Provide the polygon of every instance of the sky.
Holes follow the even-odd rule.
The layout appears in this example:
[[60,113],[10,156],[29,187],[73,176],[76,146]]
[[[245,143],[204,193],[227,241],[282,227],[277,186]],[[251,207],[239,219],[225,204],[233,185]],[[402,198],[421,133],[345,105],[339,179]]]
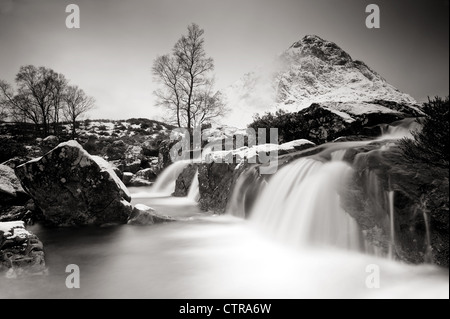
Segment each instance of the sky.
[[[155,105],[154,91],[158,86],[151,73],[152,62],[157,56],[171,52],[172,47],[193,21],[205,30],[205,51],[215,62],[216,89],[222,89],[232,84],[246,73],[271,62],[275,57],[305,35],[314,34],[336,43],[355,59],[362,60],[400,90],[411,95],[419,102],[425,101],[428,96],[447,96],[449,91],[449,0],[418,1],[406,0],[226,0],[69,0],[0,0],[0,79],[13,83],[20,66],[30,64],[49,67],[58,72],[96,99],[96,108],[88,113],[90,119],[125,119],[133,117],[160,119],[164,112]],[[374,3],[380,7],[380,29],[366,29],[366,5]],[[80,7],[80,29],[66,28],[66,6],[73,3]]]

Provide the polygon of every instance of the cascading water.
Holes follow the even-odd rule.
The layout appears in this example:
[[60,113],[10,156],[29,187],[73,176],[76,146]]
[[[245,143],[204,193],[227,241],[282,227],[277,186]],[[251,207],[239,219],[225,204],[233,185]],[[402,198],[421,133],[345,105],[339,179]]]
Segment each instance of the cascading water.
[[191,163],[190,161],[178,161],[168,166],[157,179],[155,183],[151,188],[151,192],[164,195],[169,196],[174,192],[176,180],[181,173],[187,165]]
[[194,176],[188,193],[187,198],[192,200],[194,201],[198,201],[200,196],[199,187],[198,174],[198,170],[196,170],[196,172]]
[[391,124],[392,125],[386,125],[379,140],[392,139],[413,138],[412,132],[420,129],[421,125],[413,118],[408,118],[401,120]]
[[394,210],[394,191],[389,191],[388,194],[389,209],[390,223],[390,238],[389,251],[388,255],[389,259],[394,259],[395,239]]
[[[341,208],[339,192],[345,190],[346,182],[353,171],[349,165],[339,160],[323,163],[312,159],[302,158],[280,170],[269,182],[258,199],[253,209],[251,220],[266,232],[283,241],[296,246],[323,245],[329,245],[358,250],[361,245],[361,232],[355,220]],[[343,153],[335,153],[337,157]]]

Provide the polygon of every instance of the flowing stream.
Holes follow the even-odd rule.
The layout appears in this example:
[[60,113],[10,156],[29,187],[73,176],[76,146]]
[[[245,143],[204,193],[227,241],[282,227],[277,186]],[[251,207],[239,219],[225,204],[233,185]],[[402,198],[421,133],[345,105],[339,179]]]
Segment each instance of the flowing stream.
[[[410,265],[373,254],[366,251],[358,224],[341,206],[341,193],[346,187],[353,169],[342,160],[346,152],[338,144],[329,149],[331,153],[329,162],[305,157],[283,167],[259,190],[249,219],[243,219],[245,209],[238,200],[239,194],[249,189],[249,184],[242,181],[236,184],[229,207],[230,214],[218,216],[200,211],[197,204],[199,194],[197,172],[187,198],[171,198],[176,178],[187,163],[176,163],[165,170],[153,187],[130,188],[134,204],[141,203],[152,207],[161,213],[173,216],[178,221],[148,226],[123,225],[103,228],[95,227],[49,229],[38,225],[28,227],[44,242],[49,275],[12,279],[0,278],[0,298],[449,298],[449,271],[429,264]],[[80,289],[68,289],[65,284],[68,264],[77,264],[80,269]],[[379,288],[368,285],[370,276],[379,276]],[[384,200],[386,195],[374,193],[374,199]],[[370,183],[377,189],[377,179],[369,178]],[[372,269],[378,269],[380,273],[373,273]],[[379,209],[385,211],[384,203]],[[234,210],[239,217],[232,216]]]

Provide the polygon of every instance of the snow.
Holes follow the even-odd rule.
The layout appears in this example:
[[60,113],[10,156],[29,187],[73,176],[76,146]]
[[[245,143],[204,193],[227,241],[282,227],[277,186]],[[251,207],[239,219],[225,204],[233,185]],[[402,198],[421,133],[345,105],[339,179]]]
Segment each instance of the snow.
[[312,142],[308,140],[304,139],[297,139],[299,140],[295,140],[281,144],[279,147],[279,149],[284,150],[291,150],[296,148],[294,147],[299,147],[304,145],[307,144],[314,146],[315,144]]
[[16,196],[17,192],[24,192],[24,191],[13,169],[8,166],[0,164],[0,190],[1,192],[9,194],[13,196]]
[[128,198],[132,197],[131,196],[127,188],[120,179],[114,171],[113,169],[114,167],[113,165],[101,157],[92,155],[90,155],[91,157],[97,164],[102,170],[109,172],[112,179],[121,190],[125,193]]
[[229,157],[236,156],[240,160],[248,159],[256,157],[261,152],[270,152],[273,156],[274,152],[276,155],[281,150],[287,151],[291,150],[295,150],[295,147],[301,146],[307,144],[314,146],[314,143],[305,139],[300,139],[285,143],[280,145],[271,143],[255,145],[251,147],[244,146],[240,148],[232,150],[226,150],[212,151],[209,149],[205,149],[203,153],[203,160],[219,162],[227,161],[225,160]]
[[[8,222],[0,222],[0,232],[4,232],[4,235],[2,235],[8,239],[12,239],[17,237],[24,238],[30,235],[30,233],[29,232],[25,230],[24,222],[22,221],[12,221]],[[11,230],[14,228],[14,231]]]
[[152,208],[146,205],[142,204],[137,204],[134,206],[137,210],[144,211],[153,210]]

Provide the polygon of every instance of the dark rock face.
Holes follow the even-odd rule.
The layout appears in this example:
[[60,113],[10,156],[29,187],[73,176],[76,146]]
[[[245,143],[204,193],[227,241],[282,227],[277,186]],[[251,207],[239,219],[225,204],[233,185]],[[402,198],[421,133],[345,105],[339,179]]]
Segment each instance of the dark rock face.
[[170,151],[173,146],[178,142],[174,140],[165,140],[161,142],[159,147],[158,162],[157,168],[160,173],[164,168],[165,168],[171,164],[173,163],[171,158]]
[[133,225],[150,225],[154,224],[175,221],[172,217],[164,215],[158,213],[152,208],[141,204],[137,204],[133,209],[131,214],[128,220],[128,224]]
[[[344,202],[346,210],[353,215],[361,226],[372,235],[374,229],[379,229],[382,235],[378,240],[381,246],[386,246],[386,242],[389,238],[389,221],[388,192],[393,191],[395,238],[395,249],[398,258],[415,263],[430,261],[436,264],[448,267],[449,263],[448,247],[449,239],[448,231],[449,227],[449,189],[448,170],[443,169],[423,164],[405,162],[397,145],[393,143],[388,144],[388,149],[379,150],[379,143],[375,142],[371,144],[347,151],[345,160],[352,162],[356,171],[353,181],[350,185],[350,193]],[[427,239],[425,218],[428,218],[431,241],[431,252],[427,247]]]
[[46,268],[44,256],[43,245],[35,235],[25,230],[23,221],[15,221],[13,222],[0,222],[0,273],[5,271],[8,278],[15,278],[18,276],[32,274],[45,274]]
[[232,163],[217,163],[213,162],[209,164],[204,163],[199,165],[198,169],[199,175],[198,174],[200,196],[199,203],[201,210],[210,211],[221,214],[225,212],[228,202],[231,197],[233,186],[241,172],[241,169],[235,170],[235,169],[238,164]]
[[174,190],[173,196],[178,197],[184,197],[188,195],[192,182],[196,172],[197,172],[198,166],[195,164],[190,164],[181,172],[176,181],[175,192]]
[[[410,117],[422,115],[413,107],[393,102],[381,101],[372,102],[354,103],[337,102],[333,103],[331,102],[319,104],[314,103],[307,108],[297,112],[280,114],[274,117],[266,116],[256,120],[251,125],[254,129],[260,128],[277,127],[279,138],[282,143],[300,139],[306,139],[318,145],[348,136],[366,136],[370,138],[380,136],[382,132],[381,126]],[[361,111],[367,109],[367,111]]]
[[61,144],[41,158],[26,163],[17,167],[16,172],[25,190],[33,199],[35,203],[42,211],[46,221],[60,226],[115,223],[125,223],[132,209],[131,205],[128,203],[131,199],[126,188],[111,168],[106,166],[105,161],[97,160],[89,154],[74,140]]

